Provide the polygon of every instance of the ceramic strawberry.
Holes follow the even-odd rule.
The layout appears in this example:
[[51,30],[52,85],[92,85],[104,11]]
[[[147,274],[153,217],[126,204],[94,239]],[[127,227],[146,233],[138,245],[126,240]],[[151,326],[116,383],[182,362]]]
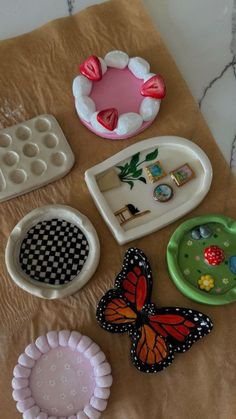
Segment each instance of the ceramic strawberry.
[[162,99],[164,98],[166,93],[166,89],[164,80],[161,75],[155,75],[146,81],[141,87],[140,94],[146,97],[151,97],[157,99]]
[[101,64],[98,57],[94,55],[92,55],[86,59],[80,66],[80,70],[81,74],[82,74],[90,80],[94,81],[98,81],[101,80],[102,76],[102,71]]
[[112,131],[116,128],[118,120],[118,113],[117,109],[113,108],[109,108],[101,111],[97,114],[97,119],[100,124],[107,129],[111,131]]
[[213,265],[213,266],[221,264],[224,260],[225,258],[224,251],[219,247],[215,245],[211,245],[204,250],[204,257],[206,261],[207,261],[209,265]]

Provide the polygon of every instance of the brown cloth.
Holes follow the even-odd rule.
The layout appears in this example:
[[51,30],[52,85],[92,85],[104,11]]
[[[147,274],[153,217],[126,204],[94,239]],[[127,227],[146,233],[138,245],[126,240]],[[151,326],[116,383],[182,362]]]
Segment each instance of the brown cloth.
[[[108,407],[102,416],[105,419],[236,419],[236,385],[236,321],[235,304],[216,307],[198,304],[184,297],[176,288],[169,278],[165,257],[168,240],[178,225],[187,218],[208,213],[219,213],[234,217],[236,206],[236,181],[217,147],[195,102],[140,0],[112,0],[106,3],[89,8],[72,17],[56,20],[31,33],[0,42],[0,124],[5,127],[43,113],[51,113],[57,118],[75,154],[76,162],[70,174],[55,183],[0,205],[1,236],[0,245],[1,268],[0,277],[0,419],[16,419],[22,416],[16,410],[11,394],[12,371],[19,355],[32,340],[50,330],[70,329],[78,330],[94,339],[105,352],[112,367],[114,381]],[[212,161],[214,177],[210,192],[198,208],[185,217],[160,231],[124,246],[117,244],[94,205],[84,181],[85,170],[137,141],[159,135],[176,135],[188,138],[202,147]],[[95,320],[95,311],[99,299],[114,283],[114,277],[120,270],[125,250],[132,245],[141,248],[149,258],[153,270],[154,282],[152,300],[161,306],[184,306],[202,311],[211,317],[214,323],[214,328],[210,335],[194,345],[186,354],[178,354],[173,364],[163,372],[152,375],[140,373],[130,363],[130,341],[127,335],[113,335],[101,329]],[[96,273],[83,289],[74,295],[62,300],[41,300],[23,291],[15,285],[7,273],[4,261],[4,253],[8,235],[16,223],[31,210],[41,205],[63,203],[76,208],[89,217],[97,230],[101,243],[101,259]],[[77,117],[71,92],[72,79],[78,74],[78,64],[92,54],[103,56],[112,49],[125,50],[131,56],[139,55],[151,63],[151,71],[162,73],[167,83],[167,96],[153,125],[140,135],[128,140],[115,142],[99,138],[84,127]]]

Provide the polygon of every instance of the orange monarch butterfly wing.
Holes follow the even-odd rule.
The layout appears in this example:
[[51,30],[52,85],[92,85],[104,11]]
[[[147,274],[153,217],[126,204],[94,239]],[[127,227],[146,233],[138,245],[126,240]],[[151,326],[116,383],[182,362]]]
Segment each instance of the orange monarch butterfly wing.
[[129,333],[132,341],[131,354],[132,363],[141,371],[150,373],[160,371],[164,369],[172,363],[174,359],[174,352],[186,352],[192,345],[192,344],[206,335],[211,331],[213,325],[210,319],[202,313],[194,310],[183,308],[158,308],[152,304],[146,314],[145,323],[140,326],[139,330]]
[[103,328],[111,332],[116,333],[121,333],[129,331],[130,329],[134,327],[137,319],[137,314],[130,305],[129,302],[124,299],[122,293],[115,289],[112,289],[106,293],[100,301],[97,308],[96,316],[98,321]]
[[132,334],[131,338],[132,342],[131,351],[131,358],[132,362],[140,371],[148,373],[154,373],[160,371],[164,369],[171,364],[174,358],[172,347],[166,340],[157,333],[147,324],[143,324],[137,333]]
[[96,315],[98,321],[103,328],[109,331],[120,333],[128,331],[136,327],[136,322],[139,314],[145,305],[150,304],[150,298],[152,287],[152,277],[150,265],[145,255],[141,250],[134,248],[130,248],[126,253],[124,258],[123,267],[121,271],[116,278],[115,283],[115,288],[108,291],[99,302]]
[[123,267],[121,271],[118,275],[115,281],[115,287],[120,290],[123,294],[124,298],[134,307],[137,312],[140,312],[145,304],[150,303],[150,300],[152,288],[152,274],[151,270],[150,265],[144,253],[140,249],[134,248],[130,248],[126,253],[124,258]]
[[192,344],[206,335],[211,331],[213,325],[210,319],[202,313],[197,311],[185,308],[177,308],[172,307],[168,308],[154,308],[155,313],[150,315],[148,319],[148,323],[151,328],[162,337],[166,339],[172,346],[175,352],[184,352],[190,348]]

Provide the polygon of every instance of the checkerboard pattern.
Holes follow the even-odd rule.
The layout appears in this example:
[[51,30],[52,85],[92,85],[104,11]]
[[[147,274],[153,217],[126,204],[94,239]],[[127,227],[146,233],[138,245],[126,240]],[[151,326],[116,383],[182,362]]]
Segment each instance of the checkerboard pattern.
[[41,282],[47,283],[53,285],[63,285],[73,280],[79,273],[82,269],[85,262],[88,256],[89,250],[88,242],[82,231],[74,225],[64,220],[58,219],[43,221],[37,224],[28,231],[22,243],[20,251],[20,262],[22,270],[32,279]]

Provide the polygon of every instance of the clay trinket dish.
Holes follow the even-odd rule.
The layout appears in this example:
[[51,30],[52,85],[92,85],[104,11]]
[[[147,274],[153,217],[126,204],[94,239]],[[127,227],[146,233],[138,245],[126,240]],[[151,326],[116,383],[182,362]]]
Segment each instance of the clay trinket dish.
[[44,419],[79,419],[94,418],[98,419],[106,408],[110,393],[112,382],[111,367],[100,347],[87,336],[75,331],[63,330],[49,332],[44,336],[39,336],[35,341],[28,345],[18,359],[18,364],[14,367],[12,384],[13,390],[13,397],[17,404],[17,410],[22,413],[24,419],[30,419],[35,418]]
[[188,297],[198,302],[215,305],[227,304],[236,301],[236,221],[222,215],[205,215],[190,219],[180,225],[176,230],[170,239],[167,250],[167,260],[169,272],[172,279],[179,290]]
[[150,64],[144,59],[140,57],[134,57],[130,58],[124,51],[111,51],[103,58],[93,55],[87,58],[80,66],[80,74],[74,79],[72,88],[75,99],[75,104],[76,110],[81,121],[86,127],[97,135],[104,138],[116,140],[128,138],[141,132],[151,125],[159,112],[161,101],[165,97],[166,91],[165,84],[162,76],[158,74],[150,73]]
[[212,181],[212,169],[210,161],[204,152],[195,144],[183,138],[172,136],[164,136],[147,139],[130,146],[101,163],[87,170],[85,174],[85,180],[91,195],[97,207],[118,243],[123,244],[156,231],[173,222],[196,207],[201,202],[208,192]]
[[8,272],[13,281],[24,290],[39,297],[49,299],[62,298],[78,291],[89,280],[96,270],[100,256],[100,246],[98,237],[94,228],[88,218],[75,209],[64,205],[49,205],[35,209],[25,216],[14,228],[9,237],[6,248],[5,259]]

